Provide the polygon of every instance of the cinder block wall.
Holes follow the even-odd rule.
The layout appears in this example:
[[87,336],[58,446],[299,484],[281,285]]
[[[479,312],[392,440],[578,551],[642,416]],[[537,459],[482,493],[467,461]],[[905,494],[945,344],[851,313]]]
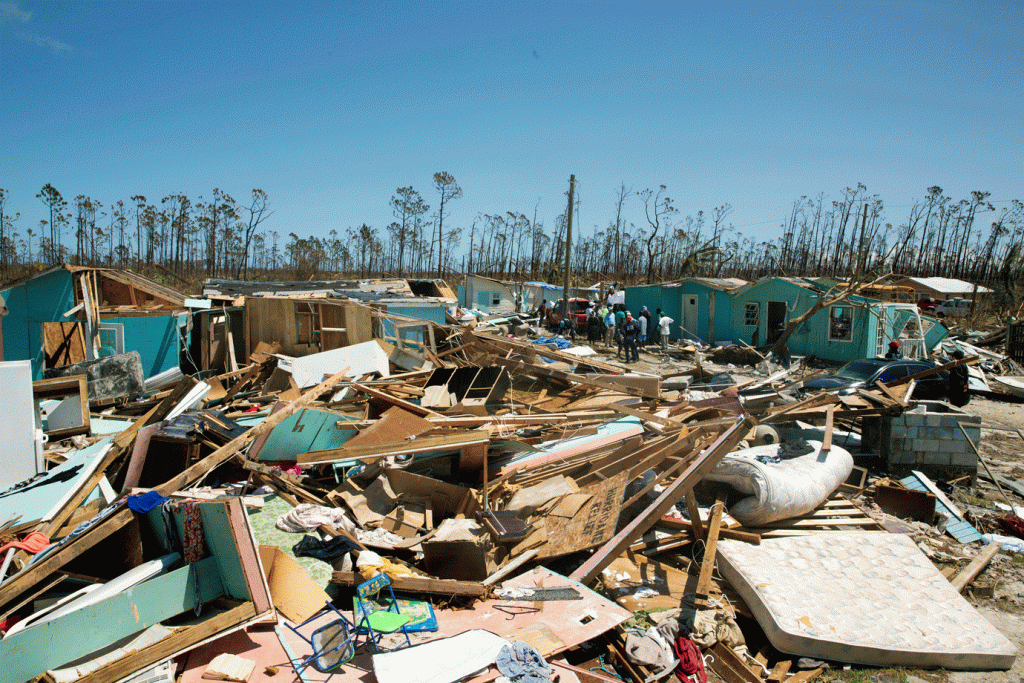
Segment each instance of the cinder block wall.
[[882,419],[879,446],[880,455],[886,460],[889,473],[898,476],[905,476],[912,470],[920,470],[930,477],[948,479],[970,475],[973,481],[977,473],[978,460],[975,452],[957,424],[961,422],[972,443],[979,444],[981,418],[967,413],[945,402],[933,401],[917,401],[899,417]]

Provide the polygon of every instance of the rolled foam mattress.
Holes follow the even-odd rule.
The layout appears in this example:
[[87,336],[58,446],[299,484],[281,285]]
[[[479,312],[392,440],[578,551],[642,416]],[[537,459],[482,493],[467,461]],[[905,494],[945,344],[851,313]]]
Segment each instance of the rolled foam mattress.
[[1017,654],[1015,646],[968,603],[908,537],[899,534],[839,532],[827,534],[765,539],[757,546],[724,538],[718,542],[718,558],[722,575],[743,598],[773,646],[786,654],[872,666],[941,667],[956,670],[1010,670]]
[[729,506],[729,513],[746,527],[758,527],[776,521],[799,516],[812,511],[825,500],[849,477],[853,467],[853,457],[848,451],[833,445],[829,451],[822,451],[822,441],[806,441],[814,449],[808,454],[787,459],[777,463],[766,463],[756,460],[758,456],[776,457],[781,444],[771,444],[738,451],[726,455],[718,465],[705,479],[709,481],[722,482],[748,496]]

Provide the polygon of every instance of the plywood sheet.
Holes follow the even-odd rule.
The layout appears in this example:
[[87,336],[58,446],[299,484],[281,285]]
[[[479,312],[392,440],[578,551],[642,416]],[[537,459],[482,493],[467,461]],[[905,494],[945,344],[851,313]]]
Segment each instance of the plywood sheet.
[[549,513],[545,518],[548,542],[540,550],[538,557],[543,558],[556,556],[585,549],[596,547],[608,541],[614,535],[624,493],[629,477],[629,472],[621,472],[612,478],[584,487],[580,493],[591,497],[572,516],[562,517]]
[[841,534],[765,539],[757,546],[726,539],[719,541],[718,552],[722,574],[745,600],[774,647],[788,654],[874,666],[940,667],[958,670],[1003,670],[1011,668],[1017,653],[1013,644],[978,613],[939,572],[909,537],[897,534],[849,533]]

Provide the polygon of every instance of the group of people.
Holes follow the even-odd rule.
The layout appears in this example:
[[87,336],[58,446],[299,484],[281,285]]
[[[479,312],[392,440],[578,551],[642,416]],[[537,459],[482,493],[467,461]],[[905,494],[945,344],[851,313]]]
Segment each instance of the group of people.
[[[588,344],[604,343],[607,348],[617,347],[616,357],[629,362],[639,361],[639,350],[651,345],[660,345],[663,351],[667,350],[671,325],[675,322],[659,308],[652,314],[644,305],[636,317],[622,304],[602,304],[592,303],[587,310],[585,329],[580,331],[575,315],[563,315],[556,332],[574,340],[577,334],[586,333]],[[552,305],[544,299],[538,308],[537,317],[543,321],[547,319]]]

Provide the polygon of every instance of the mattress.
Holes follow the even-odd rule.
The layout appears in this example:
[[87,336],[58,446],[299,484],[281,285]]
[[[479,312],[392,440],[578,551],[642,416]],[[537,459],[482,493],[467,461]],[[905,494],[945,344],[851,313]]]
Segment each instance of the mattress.
[[779,453],[780,444],[771,444],[738,451],[728,454],[705,479],[709,481],[723,482],[748,496],[729,506],[729,513],[746,527],[757,527],[810,512],[827,499],[834,490],[849,477],[853,467],[852,454],[834,444],[829,451],[822,451],[822,442],[812,440],[807,442],[813,450],[808,454],[774,462],[760,462],[757,457],[773,458]]
[[834,533],[763,540],[760,546],[724,539],[717,542],[721,573],[742,596],[774,647],[787,654],[873,666],[941,667],[954,670],[1008,670],[1018,654],[1014,645],[979,614],[952,586],[908,537],[895,534],[867,533]]

